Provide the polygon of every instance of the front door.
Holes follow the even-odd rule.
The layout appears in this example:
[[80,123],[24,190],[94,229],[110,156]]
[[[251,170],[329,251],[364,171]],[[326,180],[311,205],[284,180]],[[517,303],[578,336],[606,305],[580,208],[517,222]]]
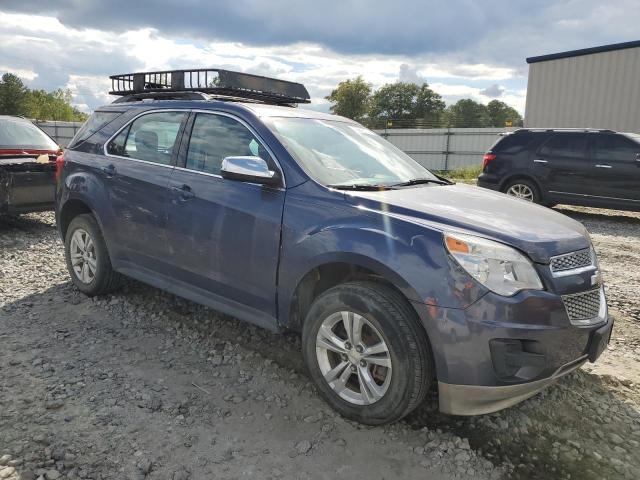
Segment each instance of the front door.
[[278,167],[260,139],[244,123],[233,117],[220,113],[194,113],[190,135],[186,132],[181,151],[181,164],[171,173],[167,232],[168,258],[172,263],[173,275],[209,295],[217,302],[226,303],[245,310],[244,317],[259,323],[274,323],[276,315],[276,281],[280,242],[281,221],[285,195],[284,189],[224,179],[220,175],[221,162],[225,157],[247,155],[261,156],[274,168]]
[[534,156],[532,168],[547,190],[554,195],[565,195],[573,197],[591,193],[593,186],[593,173],[589,157],[588,144],[588,134],[580,132],[559,132],[551,135],[549,139],[541,146]]
[[107,146],[107,154],[102,161],[101,174],[105,177],[110,203],[115,218],[114,231],[110,233],[115,239],[116,261],[130,263],[155,271],[160,271],[166,255],[166,208],[168,200],[168,183],[177,155],[177,141],[182,127],[186,122],[188,112],[167,111],[143,114],[123,129]]
[[622,200],[632,204],[637,203],[640,207],[640,144],[621,134],[601,133],[593,136],[593,153],[592,168],[598,179],[598,196],[605,197],[609,199]]

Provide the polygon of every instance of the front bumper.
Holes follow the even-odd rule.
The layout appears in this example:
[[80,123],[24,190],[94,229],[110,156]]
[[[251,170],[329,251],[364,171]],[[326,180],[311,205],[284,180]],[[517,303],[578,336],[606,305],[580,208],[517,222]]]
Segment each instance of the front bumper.
[[438,382],[439,400],[439,408],[441,412],[454,415],[477,415],[491,413],[514,405],[531,397],[553,383],[558,379],[583,365],[587,360],[586,354],[578,359],[560,368],[555,374],[550,377],[527,383],[504,386],[492,386],[458,385]]
[[608,344],[611,336],[613,321],[609,320],[605,325],[592,332],[587,353],[573,361],[561,366],[550,377],[526,383],[511,385],[499,386],[456,385],[442,382],[438,382],[440,412],[456,415],[475,415],[491,413],[509,407],[529,398],[553,383],[560,378],[582,366],[587,360],[594,362],[604,350]]
[[587,361],[595,361],[607,346],[614,321],[607,316],[606,301],[594,324],[581,326],[571,325],[562,299],[559,295],[543,291],[529,291],[508,298],[489,293],[465,309],[450,309],[431,306],[417,307],[429,335],[435,362],[440,394],[440,410],[445,413],[460,415],[473,415],[493,412],[511,406],[533,395]]

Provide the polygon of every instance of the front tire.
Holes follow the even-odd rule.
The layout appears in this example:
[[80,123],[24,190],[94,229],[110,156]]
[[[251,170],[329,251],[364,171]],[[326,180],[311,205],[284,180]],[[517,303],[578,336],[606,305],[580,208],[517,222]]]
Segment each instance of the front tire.
[[113,270],[105,242],[98,224],[92,214],[82,214],[75,217],[70,223],[65,236],[65,254],[68,271],[75,286],[86,295],[91,296],[106,294],[112,292],[121,285],[121,276]]
[[434,375],[429,341],[415,313],[403,296],[387,286],[373,282],[350,282],[331,288],[319,296],[312,304],[303,327],[303,356],[310,375],[325,400],[344,417],[369,425],[381,425],[399,420],[416,408],[424,399]]

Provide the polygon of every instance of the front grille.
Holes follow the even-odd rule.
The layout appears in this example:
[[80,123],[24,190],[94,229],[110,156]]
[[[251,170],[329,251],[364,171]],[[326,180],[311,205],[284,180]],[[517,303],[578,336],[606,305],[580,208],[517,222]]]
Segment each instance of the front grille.
[[552,272],[559,272],[592,266],[594,263],[591,251],[589,248],[554,257],[551,258],[550,266]]
[[571,323],[580,324],[591,323],[587,321],[597,318],[599,313],[601,298],[600,289],[596,289],[576,294],[562,296],[565,307]]

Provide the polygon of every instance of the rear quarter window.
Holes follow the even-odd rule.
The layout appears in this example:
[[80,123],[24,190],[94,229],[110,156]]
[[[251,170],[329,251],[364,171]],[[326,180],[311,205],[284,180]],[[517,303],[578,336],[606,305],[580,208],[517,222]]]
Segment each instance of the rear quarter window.
[[526,133],[518,133],[516,134],[509,134],[497,140],[497,141],[490,150],[495,153],[499,152],[502,153],[516,153],[528,148],[534,139],[533,135]]
[[122,112],[100,111],[95,111],[76,134],[69,146],[69,148],[74,148],[83,142],[110,123],[123,113]]

